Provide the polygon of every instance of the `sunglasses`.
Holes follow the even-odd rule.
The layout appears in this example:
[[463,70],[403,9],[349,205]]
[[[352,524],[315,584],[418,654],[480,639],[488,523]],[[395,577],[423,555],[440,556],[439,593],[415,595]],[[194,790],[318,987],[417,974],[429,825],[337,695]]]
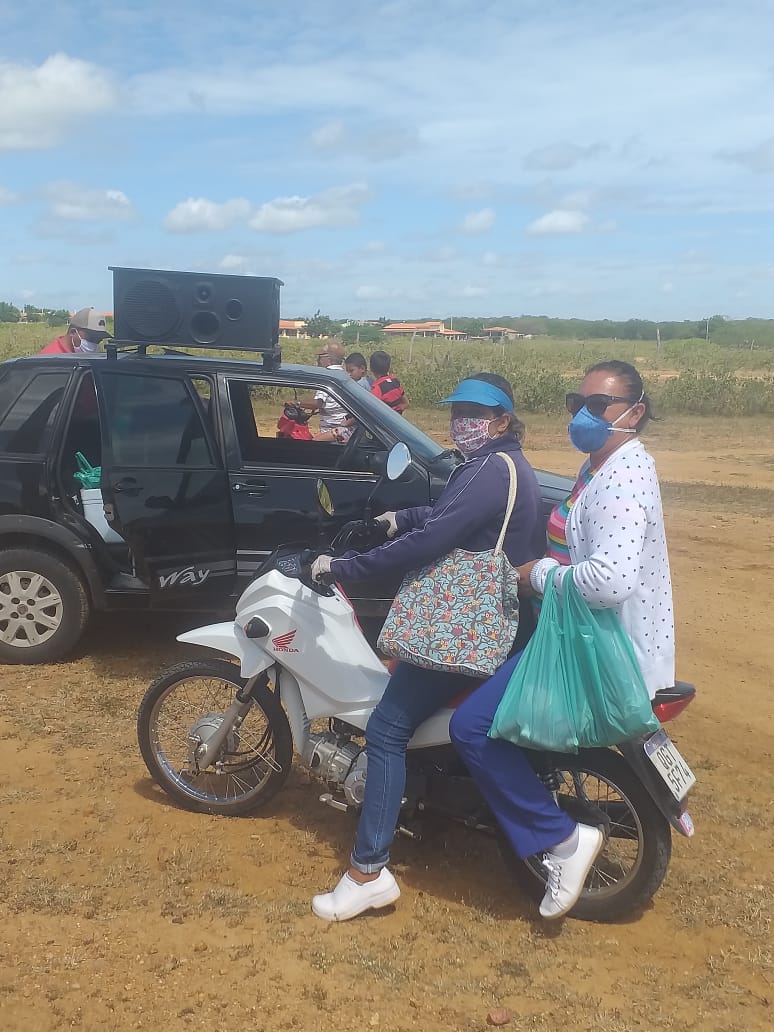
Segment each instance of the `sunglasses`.
[[586,396],[576,392],[571,392],[566,395],[565,403],[568,412],[574,416],[585,406],[591,414],[598,417],[602,417],[609,406],[615,403],[624,403],[633,404],[632,399],[604,394],[593,394]]

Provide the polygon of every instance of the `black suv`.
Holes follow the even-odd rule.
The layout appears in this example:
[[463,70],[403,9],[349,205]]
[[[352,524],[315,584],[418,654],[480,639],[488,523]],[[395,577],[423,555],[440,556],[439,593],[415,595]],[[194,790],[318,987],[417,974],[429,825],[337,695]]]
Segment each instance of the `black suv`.
[[[371,494],[373,513],[430,503],[438,496],[459,457],[441,446],[341,372],[294,365],[267,368],[251,360],[228,360],[177,353],[147,356],[142,350],[94,356],[43,355],[0,363],[0,662],[42,663],[62,657],[79,639],[93,609],[228,610],[268,554],[281,542],[302,541],[324,545],[345,521],[360,518]],[[309,397],[321,389],[331,394],[358,422],[346,445],[276,437],[276,427],[284,402]],[[360,616],[378,621],[382,619],[398,584],[372,582],[347,585]],[[76,475],[78,452],[101,471],[99,513],[87,504]],[[388,450],[399,440],[408,444],[414,463],[397,482],[382,478]],[[542,472],[540,479],[547,508],[567,493],[568,480]],[[318,500],[317,479],[324,478],[332,498],[335,516],[323,519]]]

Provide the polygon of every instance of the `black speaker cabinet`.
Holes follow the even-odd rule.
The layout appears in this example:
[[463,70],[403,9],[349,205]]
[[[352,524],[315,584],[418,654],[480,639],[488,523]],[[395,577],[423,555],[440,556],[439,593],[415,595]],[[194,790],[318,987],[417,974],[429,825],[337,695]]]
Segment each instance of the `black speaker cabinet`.
[[221,349],[247,350],[270,354],[279,353],[280,282],[277,278],[111,267],[113,275],[114,312],[114,340]]

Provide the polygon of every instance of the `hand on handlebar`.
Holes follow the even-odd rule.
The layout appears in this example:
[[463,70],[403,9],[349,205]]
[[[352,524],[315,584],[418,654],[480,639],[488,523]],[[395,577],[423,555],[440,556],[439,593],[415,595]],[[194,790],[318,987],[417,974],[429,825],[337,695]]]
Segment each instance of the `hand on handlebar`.
[[394,538],[398,532],[398,530],[395,511],[389,511],[375,517],[375,522],[386,525],[387,531],[387,538],[390,539]]
[[319,582],[330,574],[332,557],[329,555],[320,555],[314,561],[311,566],[311,576],[313,581]]

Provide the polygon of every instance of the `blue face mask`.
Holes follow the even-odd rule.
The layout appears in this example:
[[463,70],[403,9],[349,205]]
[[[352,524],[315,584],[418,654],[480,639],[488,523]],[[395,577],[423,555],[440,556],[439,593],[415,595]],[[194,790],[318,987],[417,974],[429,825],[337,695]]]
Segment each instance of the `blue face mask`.
[[614,426],[618,421],[626,416],[644,396],[644,391],[639,400],[623,413],[613,422],[592,414],[585,406],[574,415],[568,426],[568,431],[571,442],[580,452],[591,454],[602,449],[609,439],[609,434],[614,432],[631,433],[637,433],[635,428],[621,428]]
[[568,432],[571,442],[575,448],[584,453],[589,454],[600,450],[607,442],[609,433],[612,428],[612,424],[603,418],[591,414],[587,408],[583,406],[573,417],[568,426]]

